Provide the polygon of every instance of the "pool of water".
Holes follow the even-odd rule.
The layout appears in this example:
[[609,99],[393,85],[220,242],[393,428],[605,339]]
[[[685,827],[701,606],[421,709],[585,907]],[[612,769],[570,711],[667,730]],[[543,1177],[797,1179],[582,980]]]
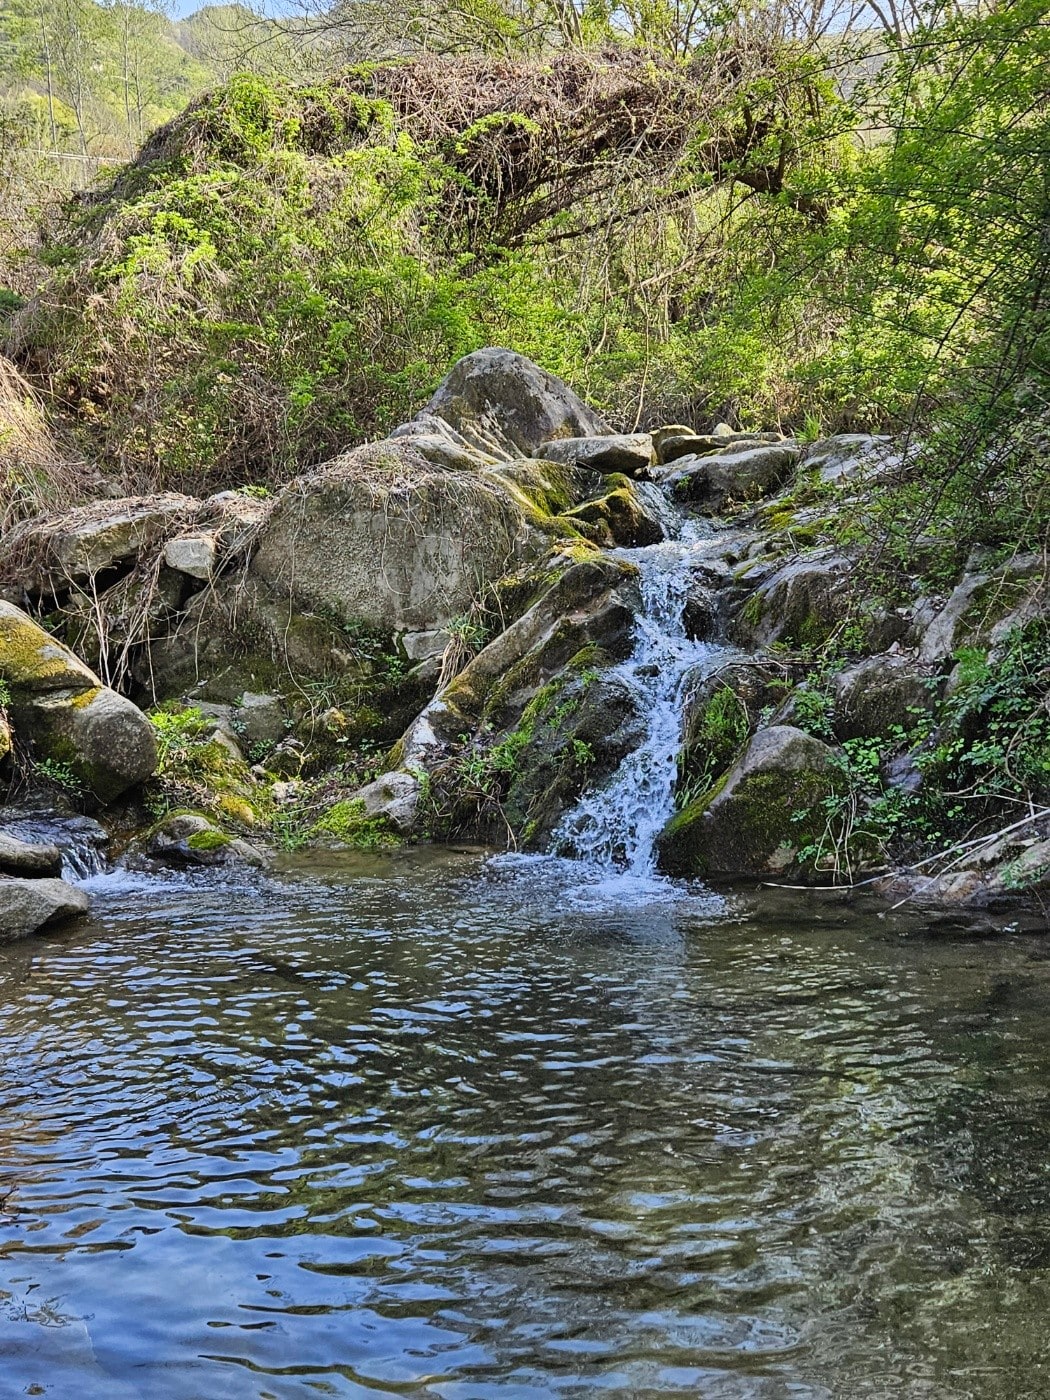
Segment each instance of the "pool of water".
[[1050,1394],[1050,946],[1014,935],[981,944],[901,934],[881,920],[807,902],[771,907],[663,886],[589,887],[567,863],[420,853],[301,866],[247,885],[109,876],[95,880],[93,922],[0,953],[0,1396],[44,1395],[73,1400],[232,1400],[383,1396],[526,1400],[536,1397],[1012,1397]]

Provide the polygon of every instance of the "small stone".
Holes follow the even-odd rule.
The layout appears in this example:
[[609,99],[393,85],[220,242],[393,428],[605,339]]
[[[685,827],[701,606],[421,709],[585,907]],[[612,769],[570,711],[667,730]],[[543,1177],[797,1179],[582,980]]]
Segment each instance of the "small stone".
[[163,562],[168,568],[192,578],[207,581],[213,574],[216,556],[215,536],[207,535],[180,537],[170,540],[163,550]]
[[280,697],[270,694],[243,692],[232,720],[235,729],[243,738],[245,745],[249,750],[258,745],[266,744],[275,745],[286,735],[285,715]]

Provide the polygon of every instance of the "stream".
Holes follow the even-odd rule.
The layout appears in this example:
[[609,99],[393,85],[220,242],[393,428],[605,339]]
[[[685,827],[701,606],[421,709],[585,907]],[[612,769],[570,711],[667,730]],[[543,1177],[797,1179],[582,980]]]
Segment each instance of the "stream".
[[1040,942],[1007,935],[989,945],[901,935],[873,915],[653,884],[609,895],[570,861],[419,849],[390,855],[299,858],[265,879],[242,883],[115,871],[89,876],[93,920],[0,952],[0,1395],[80,1400],[281,1400],[398,1395],[460,1400],[547,1397],[1033,1397],[1047,1394],[1050,1290],[1050,959]]
[[945,940],[842,905],[767,893],[726,897],[655,874],[654,841],[672,811],[683,694],[732,653],[688,636],[682,617],[691,571],[708,544],[698,531],[636,552],[643,606],[633,655],[616,669],[648,719],[646,740],[563,819],[549,857],[415,848],[379,855],[288,856],[267,877],[147,874],[106,867],[84,823],[70,827],[68,872],[93,894],[92,919],[0,952],[0,1399],[33,1395],[65,1400],[274,1400],[395,1396],[450,1400],[687,1396],[715,1400],[830,1400],[896,1396],[1004,1400],[1050,1394],[1050,952],[1008,930],[992,944]]

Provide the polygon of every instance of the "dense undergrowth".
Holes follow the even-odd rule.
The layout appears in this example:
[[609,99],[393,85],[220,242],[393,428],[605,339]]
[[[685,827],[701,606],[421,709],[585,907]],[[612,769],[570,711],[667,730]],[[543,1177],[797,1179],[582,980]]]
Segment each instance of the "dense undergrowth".
[[38,293],[8,315],[8,346],[34,385],[46,391],[67,439],[125,489],[159,485],[192,489],[276,481],[406,417],[457,357],[485,343],[504,343],[537,359],[594,399],[619,424],[715,420],[813,433],[855,428],[900,430],[933,440],[920,487],[899,492],[875,524],[891,542],[949,521],[945,534],[1032,538],[1046,523],[1048,124],[1043,82],[1049,39],[1038,0],[1013,0],[984,11],[938,13],[902,43],[868,30],[815,46],[758,21],[716,25],[683,57],[655,51],[643,26],[625,43],[503,58],[428,58],[364,66],[308,86],[248,73],[234,78],[153,135],[135,162],[68,206],[44,232]]

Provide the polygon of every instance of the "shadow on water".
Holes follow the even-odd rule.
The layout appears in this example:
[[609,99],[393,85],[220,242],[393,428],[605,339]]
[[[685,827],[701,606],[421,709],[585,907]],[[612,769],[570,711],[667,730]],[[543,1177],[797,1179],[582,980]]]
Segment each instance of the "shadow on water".
[[413,1395],[449,1399],[674,1395],[795,1400],[851,1396],[1010,1397],[1048,1394],[1050,963],[1038,942],[1011,937],[987,944],[902,939],[882,922],[837,908],[783,907],[642,878],[617,884],[566,861],[421,851],[388,856],[310,859],[265,880],[230,883],[118,872],[93,876],[94,924],[0,952],[0,1395],[167,1400]]

